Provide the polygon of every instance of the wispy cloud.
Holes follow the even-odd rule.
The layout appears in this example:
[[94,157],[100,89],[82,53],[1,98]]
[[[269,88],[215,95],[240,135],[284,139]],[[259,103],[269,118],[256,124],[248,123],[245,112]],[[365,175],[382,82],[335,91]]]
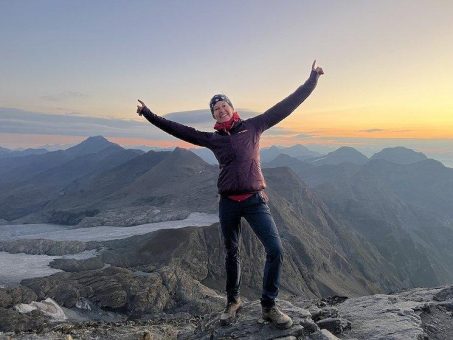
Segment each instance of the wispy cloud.
[[66,92],[61,92],[59,93],[41,96],[42,97],[40,98],[48,101],[57,102],[76,99],[85,99],[89,97],[89,95],[80,92],[72,91],[64,91]]
[[413,132],[414,130],[405,129],[397,130],[389,130],[377,128],[370,128],[372,129],[358,130],[358,132],[374,133],[377,132],[383,132],[398,133],[402,133]]
[[302,140],[310,138],[316,137],[315,135],[303,133],[301,133],[294,136],[294,138],[301,140],[302,138]]
[[144,118],[142,122],[138,121],[114,119],[98,118],[72,114],[59,115],[26,111],[12,108],[0,108],[0,133],[27,134],[43,135],[86,136],[101,135],[113,137],[149,138],[155,140],[167,140],[173,138],[164,132],[152,126]]
[[288,136],[293,136],[298,133],[297,132],[297,131],[291,129],[280,127],[276,126],[278,127],[272,127],[274,128],[265,131],[265,135],[268,136],[273,136],[278,137],[283,136],[281,137]]
[[413,132],[414,130],[405,129],[403,130],[393,130],[392,132],[400,133]]
[[381,132],[385,131],[384,129],[374,128],[371,129],[359,130],[359,132],[369,132],[367,133]]

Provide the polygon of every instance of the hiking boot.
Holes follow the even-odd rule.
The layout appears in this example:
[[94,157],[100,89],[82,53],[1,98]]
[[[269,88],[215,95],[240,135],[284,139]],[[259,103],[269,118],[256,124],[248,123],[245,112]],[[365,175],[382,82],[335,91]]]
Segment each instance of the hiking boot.
[[281,311],[275,305],[272,307],[262,307],[262,317],[264,320],[272,322],[277,328],[282,329],[286,329],[291,327],[293,323],[291,318],[287,315]]
[[240,298],[237,298],[237,300],[228,302],[225,308],[220,317],[220,324],[223,326],[229,325],[235,319],[237,312],[241,307],[242,303]]

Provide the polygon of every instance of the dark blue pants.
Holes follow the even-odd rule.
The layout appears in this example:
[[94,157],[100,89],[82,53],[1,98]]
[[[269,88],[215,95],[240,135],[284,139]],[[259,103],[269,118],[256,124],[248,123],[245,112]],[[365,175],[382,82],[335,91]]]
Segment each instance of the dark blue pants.
[[226,287],[227,297],[229,301],[235,300],[239,295],[241,276],[239,249],[240,238],[241,234],[241,226],[240,222],[241,216],[245,218],[265,248],[266,254],[266,259],[263,278],[263,287],[261,303],[264,307],[272,307],[275,303],[275,299],[278,295],[279,281],[283,256],[282,246],[279,234],[263,193],[257,193],[242,202],[237,202],[222,196],[219,203],[219,215],[225,248],[226,257],[225,262],[227,278]]

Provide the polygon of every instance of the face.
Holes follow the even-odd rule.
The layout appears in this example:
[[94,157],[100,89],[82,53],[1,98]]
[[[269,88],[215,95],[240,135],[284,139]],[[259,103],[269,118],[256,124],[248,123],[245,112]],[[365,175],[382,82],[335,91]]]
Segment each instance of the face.
[[222,123],[229,121],[233,116],[234,109],[226,102],[224,101],[219,101],[214,105],[213,114],[217,122]]

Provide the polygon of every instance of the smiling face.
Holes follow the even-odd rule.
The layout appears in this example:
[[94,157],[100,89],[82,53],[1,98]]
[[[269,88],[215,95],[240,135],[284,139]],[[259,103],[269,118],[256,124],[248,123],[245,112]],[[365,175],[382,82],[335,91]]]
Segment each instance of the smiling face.
[[213,111],[213,115],[217,122],[222,123],[229,121],[233,116],[234,109],[225,101],[218,101],[214,106]]

